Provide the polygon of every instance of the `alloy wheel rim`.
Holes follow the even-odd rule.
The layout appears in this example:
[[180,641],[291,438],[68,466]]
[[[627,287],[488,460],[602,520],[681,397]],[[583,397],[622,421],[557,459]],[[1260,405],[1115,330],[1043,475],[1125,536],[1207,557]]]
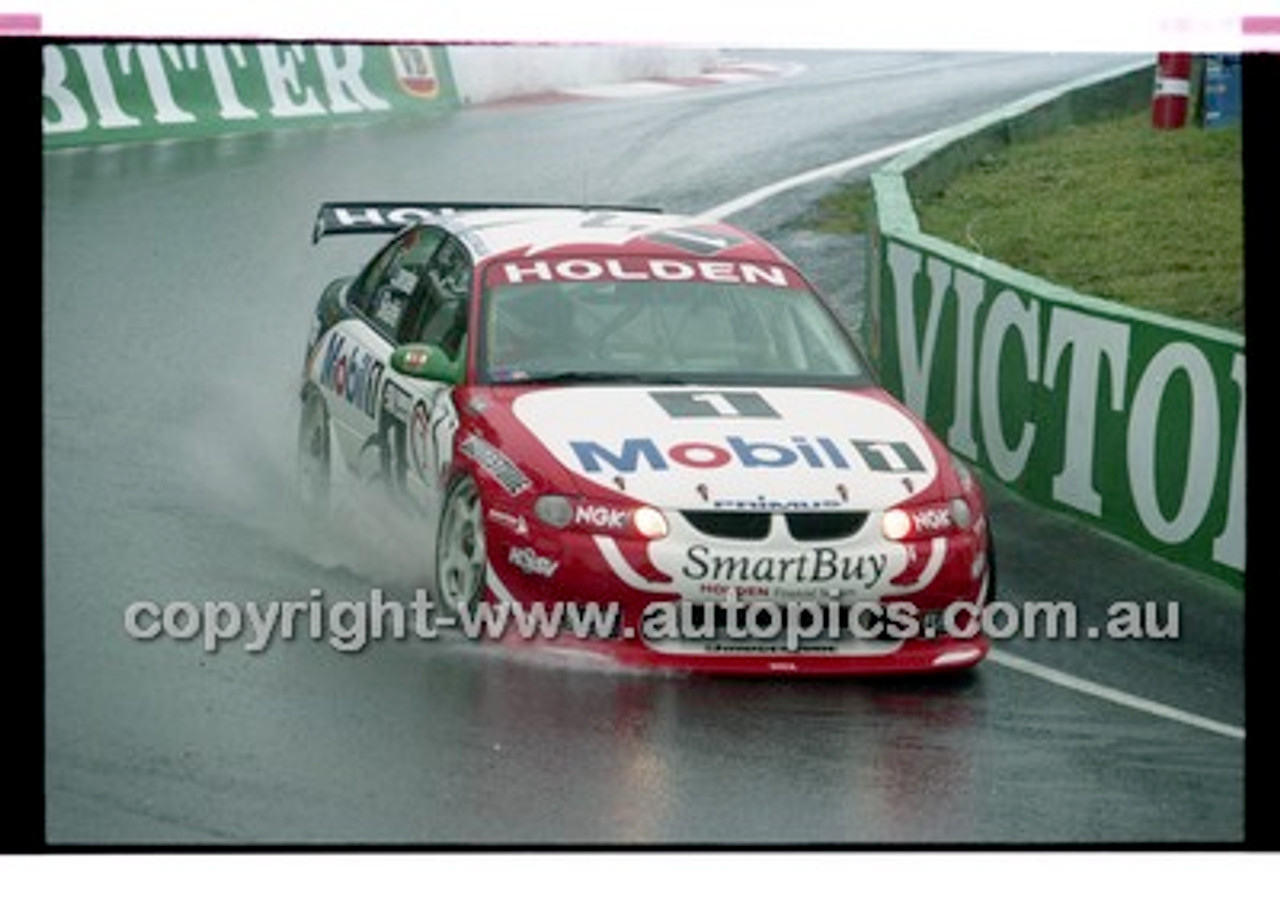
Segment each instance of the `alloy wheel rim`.
[[439,581],[443,599],[449,607],[456,608],[473,603],[478,594],[485,563],[485,549],[478,494],[473,485],[467,484],[455,493],[446,512],[441,535],[440,572]]

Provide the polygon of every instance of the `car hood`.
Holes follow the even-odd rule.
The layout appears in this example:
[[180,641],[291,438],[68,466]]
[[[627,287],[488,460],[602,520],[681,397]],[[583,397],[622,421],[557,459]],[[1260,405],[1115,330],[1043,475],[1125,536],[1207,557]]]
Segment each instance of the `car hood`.
[[536,388],[515,397],[511,408],[515,417],[571,475],[639,502],[667,508],[737,511],[853,509],[866,510],[892,506],[925,491],[938,477],[938,461],[918,422],[882,391],[787,387],[770,388],[586,386]]

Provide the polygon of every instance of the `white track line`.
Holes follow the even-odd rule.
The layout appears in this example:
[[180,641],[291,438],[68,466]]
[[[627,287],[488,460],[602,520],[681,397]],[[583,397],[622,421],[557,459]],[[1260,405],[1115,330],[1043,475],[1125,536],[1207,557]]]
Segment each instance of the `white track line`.
[[[1063,672],[993,648],[987,658],[992,663],[1018,671],[1056,685],[1119,705],[1234,739],[1245,740],[1245,729],[1197,715]],[[830,178],[895,156],[939,135],[940,130],[785,178],[706,210],[696,217],[713,220],[719,220],[747,209],[784,192],[824,178]]]
[[1087,680],[997,649],[992,649],[987,658],[989,662],[1018,671],[1068,689],[1089,695],[1126,707],[1221,735],[1241,740],[1245,739],[1245,729],[1200,716]]
[[809,170],[762,187],[705,211],[697,217],[713,220],[723,219],[756,205],[779,194],[824,178],[833,178],[855,169],[876,163],[899,154],[937,136],[942,131],[936,131],[863,154]]

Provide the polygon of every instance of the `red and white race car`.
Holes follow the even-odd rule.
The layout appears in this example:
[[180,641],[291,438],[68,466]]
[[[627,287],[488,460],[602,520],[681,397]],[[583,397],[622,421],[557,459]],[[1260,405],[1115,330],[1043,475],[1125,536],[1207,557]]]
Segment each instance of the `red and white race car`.
[[300,472],[307,496],[323,501],[338,474],[385,486],[423,519],[424,569],[434,601],[454,611],[489,602],[528,608],[557,603],[608,604],[618,612],[617,629],[596,647],[627,661],[707,671],[814,674],[934,671],[972,666],[988,652],[978,619],[994,588],[991,539],[981,487],[916,416],[876,385],[866,362],[813,287],[783,255],[758,237],[726,224],[631,208],[455,204],[326,203],[319,209],[314,240],[333,234],[394,233],[359,274],[332,282],[318,301],[305,358],[299,443]]

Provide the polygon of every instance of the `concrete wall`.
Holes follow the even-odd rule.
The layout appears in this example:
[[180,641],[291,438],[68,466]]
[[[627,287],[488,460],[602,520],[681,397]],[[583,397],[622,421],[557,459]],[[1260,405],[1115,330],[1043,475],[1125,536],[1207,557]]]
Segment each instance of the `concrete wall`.
[[447,112],[463,104],[483,103],[582,87],[636,80],[695,76],[717,64],[717,50],[650,46],[479,45],[449,46],[427,45],[115,42],[109,43],[51,43],[43,49],[44,146],[48,149],[110,143],[213,136],[231,132],[316,126]]
[[649,47],[587,46],[468,45],[449,47],[448,54],[460,101],[465,104],[490,102],[566,89],[648,78],[676,78],[696,75],[714,65],[719,53],[711,49]]

